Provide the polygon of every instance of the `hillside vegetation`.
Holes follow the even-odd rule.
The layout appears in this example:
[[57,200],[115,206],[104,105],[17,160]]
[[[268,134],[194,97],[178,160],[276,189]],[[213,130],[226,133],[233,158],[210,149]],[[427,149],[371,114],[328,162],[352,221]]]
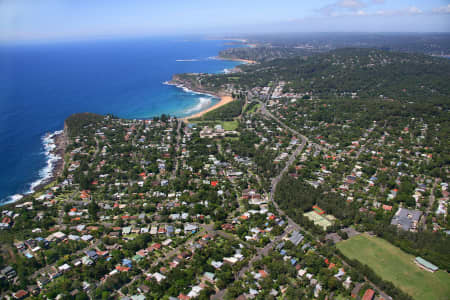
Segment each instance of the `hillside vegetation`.
[[264,47],[250,48],[244,47],[246,48],[232,48],[224,50],[219,53],[219,57],[224,58],[252,60],[254,61],[263,62],[268,61],[279,58],[285,58],[299,56],[307,55],[311,55],[311,52],[303,49],[289,47]]
[[95,124],[99,123],[100,122],[104,119],[104,116],[92,113],[89,113],[85,112],[87,113],[77,113],[70,116],[65,120],[65,126],[67,130],[69,135],[72,137],[80,134],[85,131],[87,126],[92,127],[94,123]]
[[229,84],[233,84],[242,89],[250,89],[256,87],[269,86],[274,80],[287,82],[283,91],[288,92],[302,93],[311,92],[315,95],[327,98],[346,95],[351,92],[356,92],[360,98],[377,97],[388,97],[396,100],[415,101],[423,101],[430,97],[450,97],[450,60],[417,54],[398,53],[373,49],[357,49],[349,48],[335,50],[325,53],[304,57],[293,57],[273,60],[256,65],[248,65],[240,66],[243,72],[239,73],[223,75],[192,75],[201,81],[203,88],[216,90]]

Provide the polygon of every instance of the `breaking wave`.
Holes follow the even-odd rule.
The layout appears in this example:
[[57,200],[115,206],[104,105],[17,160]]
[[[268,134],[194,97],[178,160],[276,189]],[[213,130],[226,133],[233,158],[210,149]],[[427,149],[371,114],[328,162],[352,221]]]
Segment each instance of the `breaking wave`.
[[45,167],[39,171],[39,179],[35,181],[31,184],[30,189],[27,193],[32,193],[36,187],[46,180],[50,179],[52,177],[52,173],[55,165],[57,161],[62,158],[58,155],[54,154],[53,152],[56,147],[54,137],[59,134],[60,134],[64,131],[60,130],[53,133],[42,138],[43,143],[44,147],[44,152],[47,158]]
[[63,159],[58,155],[53,153],[56,147],[55,136],[61,134],[64,130],[59,130],[47,135],[42,137],[42,141],[44,148],[44,153],[46,157],[46,165],[39,172],[39,178],[31,183],[29,189],[23,194],[17,194],[10,196],[6,198],[6,202],[1,203],[3,204],[8,203],[12,203],[18,201],[23,198],[23,195],[30,194],[34,192],[36,187],[52,177],[55,165],[58,160]]
[[185,111],[186,114],[190,114],[192,113],[201,111],[211,106],[212,102],[212,98],[206,97],[201,97],[200,96],[199,101],[195,106],[190,108]]

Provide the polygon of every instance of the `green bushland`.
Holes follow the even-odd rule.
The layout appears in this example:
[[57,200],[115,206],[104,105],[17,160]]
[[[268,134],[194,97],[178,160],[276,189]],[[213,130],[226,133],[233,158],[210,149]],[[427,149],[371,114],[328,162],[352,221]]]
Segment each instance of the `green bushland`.
[[77,113],[70,116],[65,120],[65,124],[69,134],[72,137],[81,134],[81,133],[86,131],[86,127],[89,126],[91,127],[100,122],[104,120],[104,116],[92,113]]
[[201,117],[197,118],[190,119],[188,120],[192,122],[199,121],[212,121],[217,120],[232,121],[233,119],[241,114],[244,103],[244,101],[242,100],[235,100],[216,109],[206,113]]

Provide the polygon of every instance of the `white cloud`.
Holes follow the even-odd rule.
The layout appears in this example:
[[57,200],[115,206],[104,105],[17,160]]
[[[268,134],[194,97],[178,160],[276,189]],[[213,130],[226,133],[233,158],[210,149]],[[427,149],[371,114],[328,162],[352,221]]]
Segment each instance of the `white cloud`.
[[364,7],[365,5],[364,3],[358,0],[341,0],[336,3],[336,5],[343,8],[352,9],[356,10],[356,9]]
[[[349,16],[386,16],[409,15],[418,15],[426,13],[421,9],[415,6],[411,6],[399,9],[393,10],[383,10],[371,11],[363,10],[363,8],[369,8],[378,4],[384,4],[385,0],[340,0],[325,6],[318,10],[321,14],[328,16],[334,17]],[[446,6],[440,7],[433,10],[434,13],[450,13],[450,5]]]
[[366,6],[367,5],[363,2],[359,0],[340,0],[323,7],[318,10],[321,14],[329,16],[337,16],[342,15],[342,12],[348,10],[353,11],[357,11]]
[[432,9],[433,13],[444,14],[449,14],[450,12],[450,4],[446,5],[448,6],[444,6],[436,8]]
[[378,10],[374,12],[368,12],[364,10],[360,9],[355,11],[351,10],[352,11],[333,11],[327,15],[330,16],[334,17],[351,16],[401,16],[410,15],[408,16],[421,15],[425,13],[420,9],[414,6],[411,6],[406,8],[395,10]]
[[366,12],[362,10],[358,10],[356,13],[356,15],[361,16],[367,15],[366,14]]
[[423,11],[420,9],[414,6],[410,6],[412,7],[407,8],[407,12],[410,14],[421,14]]

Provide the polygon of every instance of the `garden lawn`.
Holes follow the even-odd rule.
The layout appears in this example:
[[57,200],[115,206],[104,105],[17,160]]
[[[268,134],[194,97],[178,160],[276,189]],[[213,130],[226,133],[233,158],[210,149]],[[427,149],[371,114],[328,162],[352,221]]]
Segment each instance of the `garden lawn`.
[[427,300],[431,299],[438,300],[448,300],[450,293],[450,275],[441,270],[433,273],[420,269],[414,262],[415,257],[404,252],[383,239],[365,234],[360,234],[337,244],[337,248],[347,257],[351,259],[355,259],[362,263],[367,265],[378,275],[384,280],[392,282],[394,285],[418,300]]

